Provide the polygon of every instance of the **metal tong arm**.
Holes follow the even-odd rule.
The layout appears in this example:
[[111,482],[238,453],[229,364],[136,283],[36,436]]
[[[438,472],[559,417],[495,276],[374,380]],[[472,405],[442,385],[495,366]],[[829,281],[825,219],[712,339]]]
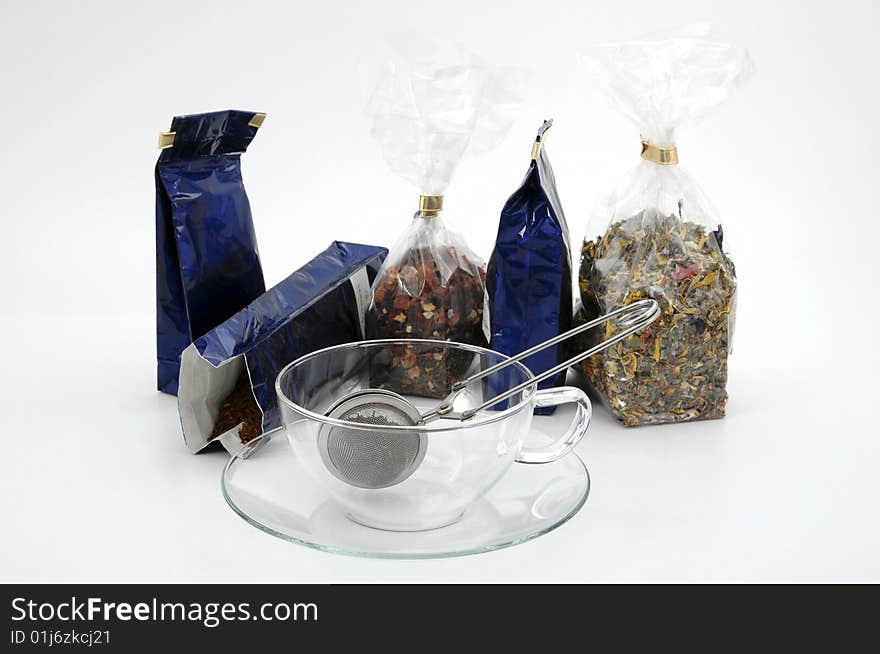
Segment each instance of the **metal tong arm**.
[[486,377],[510,365],[545,349],[600,325],[609,320],[622,316],[616,324],[624,329],[598,344],[547,371],[492,398],[480,405],[462,412],[461,419],[466,420],[478,412],[498,402],[508,398],[536,384],[552,377],[572,366],[609,347],[654,322],[660,314],[659,304],[653,298],[636,301],[601,316],[526,350],[453,385],[451,396],[438,407],[437,413],[441,414],[451,412],[453,396],[471,383]]

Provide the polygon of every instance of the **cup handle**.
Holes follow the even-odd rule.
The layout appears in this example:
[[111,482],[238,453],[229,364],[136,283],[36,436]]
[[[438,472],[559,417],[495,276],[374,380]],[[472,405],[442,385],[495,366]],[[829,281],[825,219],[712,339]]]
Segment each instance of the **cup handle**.
[[551,444],[544,447],[534,448],[523,448],[516,460],[520,463],[536,464],[547,463],[554,461],[569,453],[580,441],[585,435],[590,424],[592,409],[590,401],[586,394],[578,388],[568,386],[536,391],[535,398],[535,407],[557,406],[568,403],[576,403],[577,411],[572,424],[564,435]]

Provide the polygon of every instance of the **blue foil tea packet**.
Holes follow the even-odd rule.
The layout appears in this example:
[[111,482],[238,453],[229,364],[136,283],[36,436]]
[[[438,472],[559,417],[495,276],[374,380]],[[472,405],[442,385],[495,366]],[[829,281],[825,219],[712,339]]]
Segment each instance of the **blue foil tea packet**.
[[[543,145],[544,135],[553,122],[548,119],[539,129],[532,151],[532,160],[522,185],[507,201],[502,209],[496,241],[487,269],[487,286],[491,338],[490,348],[503,354],[514,355],[570,329],[573,315],[572,268],[568,229],[559,199],[554,176]],[[564,344],[541,351],[523,361],[536,376],[565,360]],[[565,384],[565,372],[539,384],[539,388],[549,388]],[[552,413],[555,407],[536,409],[537,414]],[[497,376],[494,385],[503,384],[504,380]],[[490,390],[494,390],[491,376],[487,382]]]
[[240,159],[262,124],[266,114],[228,110],[217,112],[174,117],[169,132],[160,133],[159,145],[161,152],[155,169],[156,205],[157,317],[157,381],[159,391],[177,394],[181,352],[193,341],[231,316],[266,291],[257,247],[251,211],[242,178]]
[[363,340],[365,313],[370,301],[370,288],[387,254],[386,248],[336,241],[308,263],[227,320],[194,341],[182,354],[178,403],[185,444],[195,453],[216,439],[231,453],[239,451],[248,441],[281,427],[274,382],[282,368],[299,357],[325,347]]

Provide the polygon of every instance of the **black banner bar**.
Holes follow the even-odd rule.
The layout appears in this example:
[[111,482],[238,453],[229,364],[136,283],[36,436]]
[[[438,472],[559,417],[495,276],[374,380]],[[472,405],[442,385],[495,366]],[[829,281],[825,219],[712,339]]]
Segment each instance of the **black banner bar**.
[[469,651],[475,643],[468,634],[481,634],[498,649],[506,643],[520,647],[529,642],[590,644],[610,637],[617,647],[598,651],[621,651],[644,642],[653,646],[701,644],[706,652],[737,642],[749,647],[775,642],[788,648],[793,640],[808,638],[813,645],[827,640],[835,651],[843,651],[875,622],[878,595],[876,586],[585,586],[337,585],[5,585],[7,629],[1,651],[63,651],[72,649],[123,652],[167,650],[173,652],[196,646],[203,652],[247,651],[274,645],[300,650],[303,643],[322,644],[333,654],[345,646],[356,647],[351,652],[435,649],[442,643]]

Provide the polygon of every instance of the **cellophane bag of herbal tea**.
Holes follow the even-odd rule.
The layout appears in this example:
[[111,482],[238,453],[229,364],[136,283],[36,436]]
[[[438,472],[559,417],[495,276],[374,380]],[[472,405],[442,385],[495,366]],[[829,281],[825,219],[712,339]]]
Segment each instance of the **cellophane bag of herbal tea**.
[[[487,346],[488,332],[485,313],[485,264],[469,247],[464,236],[450,225],[443,207],[456,206],[454,198],[446,202],[445,194],[458,163],[465,155],[489,149],[506,133],[519,100],[520,77],[516,71],[491,67],[453,43],[419,40],[411,43],[395,41],[391,57],[372,88],[366,107],[374,135],[391,169],[409,181],[419,190],[413,218],[392,223],[404,228],[373,283],[371,303],[365,319],[368,339],[432,339]],[[446,348],[402,345],[386,349],[386,358],[371,362],[371,385],[400,393],[429,397],[444,397],[465,373],[473,356],[449,356]],[[479,217],[463,216],[467,222]]]
[[[588,379],[618,421],[628,426],[668,423],[723,417],[728,397],[726,389],[736,302],[736,275],[721,222],[692,177],[678,164],[677,135],[679,126],[693,123],[722,103],[754,70],[746,50],[713,40],[705,27],[695,27],[667,36],[600,46],[586,51],[582,59],[593,81],[640,129],[641,161],[595,209],[583,245],[579,277],[583,319],[591,319],[637,299],[648,297],[657,299],[663,314],[650,328],[635,334],[581,364]],[[584,347],[612,334],[616,328],[610,321],[604,330],[593,330]]]

